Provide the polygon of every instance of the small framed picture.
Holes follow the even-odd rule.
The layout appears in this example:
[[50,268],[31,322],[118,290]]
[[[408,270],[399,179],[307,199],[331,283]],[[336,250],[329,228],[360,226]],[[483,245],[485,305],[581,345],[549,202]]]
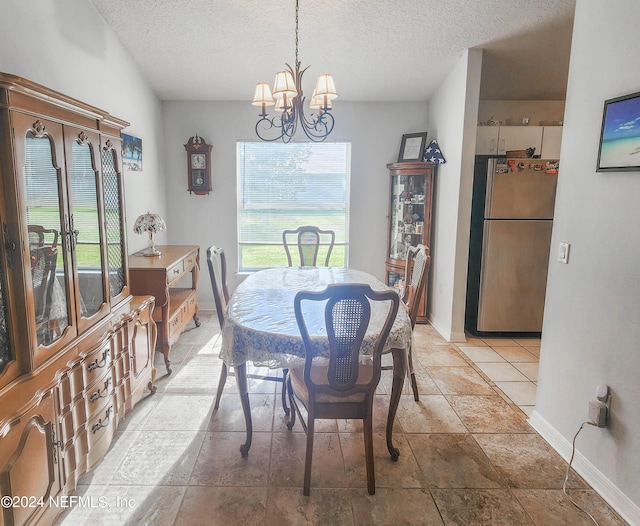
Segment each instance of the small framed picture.
[[613,171],[640,171],[640,92],[608,100],[604,104],[603,117],[597,165],[596,170],[600,172]]
[[423,153],[425,148],[427,136],[427,132],[420,132],[422,133],[405,134],[403,135],[399,154],[398,162],[417,161],[423,161]]

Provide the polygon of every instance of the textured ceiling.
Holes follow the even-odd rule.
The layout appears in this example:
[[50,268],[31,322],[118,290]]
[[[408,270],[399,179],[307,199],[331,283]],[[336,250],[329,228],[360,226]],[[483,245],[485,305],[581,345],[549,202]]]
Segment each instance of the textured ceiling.
[[[476,47],[485,49],[481,88],[481,100],[564,100],[565,94],[575,0],[325,0],[321,1],[299,0],[299,58],[303,66],[311,66],[305,77],[305,90],[311,90],[315,77],[321,73],[331,73],[334,77],[340,99],[356,101],[427,101],[465,50]],[[157,95],[164,100],[251,100],[256,81],[273,82],[274,75],[288,63],[293,65],[295,53],[295,0],[90,0],[137,63]]]

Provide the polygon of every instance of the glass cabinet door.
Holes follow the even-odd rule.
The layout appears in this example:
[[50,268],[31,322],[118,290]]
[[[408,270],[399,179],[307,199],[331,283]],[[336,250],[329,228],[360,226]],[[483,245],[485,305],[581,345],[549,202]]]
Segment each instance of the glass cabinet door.
[[120,143],[107,140],[102,149],[102,168],[104,191],[105,219],[107,242],[107,255],[109,271],[109,286],[111,298],[115,298],[122,293],[126,284],[125,259],[123,205],[120,166],[120,158],[116,149],[120,147]]
[[[66,145],[69,186],[69,201],[72,238],[75,260],[75,277],[79,293],[76,299],[76,309],[82,321],[92,318],[101,311],[107,312],[105,267],[101,242],[102,235],[100,202],[99,197],[100,180],[96,163],[100,164],[100,158],[96,155],[99,149],[99,139],[97,134],[83,131],[65,126],[64,132]],[[86,323],[81,323],[80,331],[82,327]]]
[[0,247],[0,376],[4,371],[6,366],[16,358],[11,344],[10,337],[8,314],[6,300],[6,295],[4,253],[4,247]]
[[391,183],[391,208],[389,250],[388,257],[393,260],[404,261],[409,246],[415,246],[422,242],[424,234],[426,175],[393,175]]
[[65,185],[60,173],[64,173],[62,138],[62,126],[56,123],[45,122],[26,115],[14,114],[14,129],[22,134],[23,141],[17,140],[18,149],[22,146],[24,155],[22,159],[23,202],[28,230],[31,284],[33,295],[37,347],[51,345],[62,336],[66,328],[71,324],[70,291],[68,275],[69,233],[65,225],[64,199]]

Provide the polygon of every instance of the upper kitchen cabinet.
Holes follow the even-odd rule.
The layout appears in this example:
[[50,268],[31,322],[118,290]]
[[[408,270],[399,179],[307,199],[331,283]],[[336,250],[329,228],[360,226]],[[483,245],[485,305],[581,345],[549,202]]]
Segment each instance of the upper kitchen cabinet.
[[562,126],[478,126],[476,130],[476,155],[506,155],[506,151],[525,150],[529,148],[535,148],[535,155],[542,158],[553,159],[559,159],[560,142],[562,131]]
[[541,158],[546,159],[560,159],[560,154],[563,126],[543,126],[543,141]]
[[543,127],[539,126],[477,126],[476,151],[477,154],[496,155],[505,155],[507,151],[516,150],[524,150],[528,148],[535,148],[536,155],[540,153],[542,148]]

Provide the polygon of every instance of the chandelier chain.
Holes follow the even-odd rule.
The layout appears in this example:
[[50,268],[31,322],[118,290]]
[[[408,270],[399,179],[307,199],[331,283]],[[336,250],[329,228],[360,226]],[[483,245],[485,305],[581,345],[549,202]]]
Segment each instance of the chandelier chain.
[[299,31],[299,9],[298,0],[296,0],[296,4],[295,27],[295,62],[296,66],[299,62],[298,57],[298,53]]

